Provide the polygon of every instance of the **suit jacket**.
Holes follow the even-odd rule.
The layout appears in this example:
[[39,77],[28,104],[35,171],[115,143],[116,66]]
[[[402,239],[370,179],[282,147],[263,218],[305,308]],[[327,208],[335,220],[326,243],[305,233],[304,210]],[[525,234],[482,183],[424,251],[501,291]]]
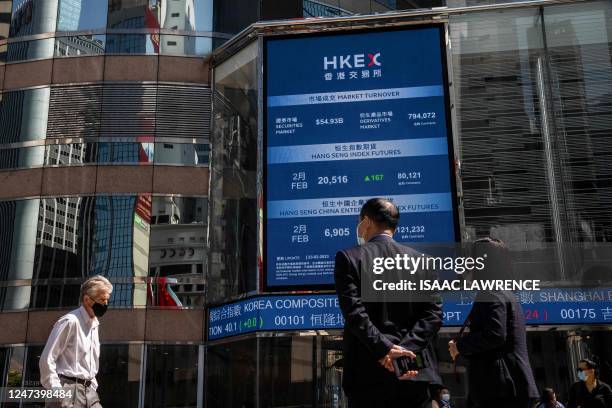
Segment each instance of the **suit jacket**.
[[335,263],[335,284],[341,309],[345,319],[343,343],[344,349],[344,362],[343,385],[347,393],[379,384],[388,384],[398,381],[395,375],[382,367],[378,361],[387,354],[393,344],[398,344],[414,352],[422,353],[427,368],[420,370],[419,375],[411,380],[440,384],[441,380],[437,372],[437,362],[432,344],[432,340],[442,324],[442,307],[440,297],[434,293],[430,302],[389,302],[385,304],[363,302],[361,298],[361,280],[360,271],[366,252],[379,256],[393,256],[406,253],[412,256],[420,255],[416,251],[396,243],[393,239],[385,235],[378,235],[363,245],[337,252]]
[[583,381],[578,381],[571,386],[569,394],[568,408],[612,408],[612,391],[609,385],[598,380],[597,379],[597,384],[593,390],[589,391]]
[[525,323],[522,309],[512,292],[480,292],[476,298],[470,316],[469,332],[457,340],[457,347],[461,355],[469,360],[468,373],[468,399],[473,402],[480,402],[493,399],[515,398],[522,402],[539,396],[530,365],[527,351]]

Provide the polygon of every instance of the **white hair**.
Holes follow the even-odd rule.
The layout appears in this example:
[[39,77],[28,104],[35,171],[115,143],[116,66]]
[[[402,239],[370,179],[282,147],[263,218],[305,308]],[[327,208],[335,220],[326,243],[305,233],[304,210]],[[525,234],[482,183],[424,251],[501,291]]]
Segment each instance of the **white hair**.
[[89,278],[81,285],[81,293],[80,300],[82,301],[84,295],[88,295],[89,297],[93,299],[100,289],[104,289],[108,291],[109,294],[112,293],[113,287],[108,279],[100,275],[96,275]]

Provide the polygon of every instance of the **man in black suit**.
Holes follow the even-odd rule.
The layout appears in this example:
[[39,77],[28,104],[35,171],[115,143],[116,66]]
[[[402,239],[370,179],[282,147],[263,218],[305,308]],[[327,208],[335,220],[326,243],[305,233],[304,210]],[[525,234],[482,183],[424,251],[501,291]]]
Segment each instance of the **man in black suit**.
[[[513,293],[506,291],[482,291],[477,294],[471,311],[466,321],[469,333],[449,342],[449,351],[454,361],[460,355],[468,359],[468,407],[473,408],[528,408],[532,399],[538,398],[538,393],[529,361],[526,340],[526,333],[523,312]],[[477,240],[474,246],[475,250],[474,257],[480,257],[486,254],[487,259],[484,269],[467,279],[511,279],[511,264],[507,250],[501,241],[489,238]]]
[[[380,197],[367,200],[361,210],[357,233],[359,245],[338,252],[335,261],[335,283],[340,305],[345,319],[344,336],[344,362],[343,387],[348,398],[349,407],[387,407],[428,408],[432,405],[428,384],[442,384],[437,371],[437,363],[433,349],[432,340],[442,324],[442,311],[440,297],[434,293],[428,302],[421,298],[419,302],[363,302],[361,295],[361,272],[365,262],[373,256],[392,257],[398,254],[420,255],[411,249],[396,243],[392,237],[399,222],[399,211],[393,203]],[[409,371],[397,379],[391,361],[403,356],[415,359],[416,353],[421,354],[426,367],[418,371]]]

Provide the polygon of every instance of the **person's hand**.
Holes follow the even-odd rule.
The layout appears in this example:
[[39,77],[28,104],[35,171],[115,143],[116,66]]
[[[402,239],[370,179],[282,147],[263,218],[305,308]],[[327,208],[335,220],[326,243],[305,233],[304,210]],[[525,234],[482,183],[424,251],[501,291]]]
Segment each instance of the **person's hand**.
[[449,350],[450,355],[453,361],[456,360],[457,356],[460,354],[458,350],[456,342],[454,340],[450,340],[448,344]]
[[386,356],[379,360],[379,363],[390,372],[395,372],[393,365],[393,360],[403,356],[406,356],[412,359],[416,358],[415,354],[409,350],[397,345],[393,345],[389,351]]
[[403,374],[402,376],[398,377],[398,379],[403,381],[408,380],[417,376],[418,372],[419,371],[411,370],[413,371],[408,371]]

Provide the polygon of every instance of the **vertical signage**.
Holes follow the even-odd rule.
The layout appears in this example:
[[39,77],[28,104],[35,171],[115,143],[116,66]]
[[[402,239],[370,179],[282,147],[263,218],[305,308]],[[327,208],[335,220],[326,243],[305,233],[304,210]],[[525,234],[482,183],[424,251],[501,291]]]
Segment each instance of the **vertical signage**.
[[400,209],[401,221],[394,238],[399,242],[452,242],[455,238],[456,221],[450,163],[447,101],[441,27],[430,26],[396,31],[379,31],[292,38],[270,39],[266,41],[266,89],[265,238],[265,258],[266,284],[269,289],[333,284],[334,259],[336,251],[357,244],[356,227],[360,208],[367,199],[378,196],[391,199]]

